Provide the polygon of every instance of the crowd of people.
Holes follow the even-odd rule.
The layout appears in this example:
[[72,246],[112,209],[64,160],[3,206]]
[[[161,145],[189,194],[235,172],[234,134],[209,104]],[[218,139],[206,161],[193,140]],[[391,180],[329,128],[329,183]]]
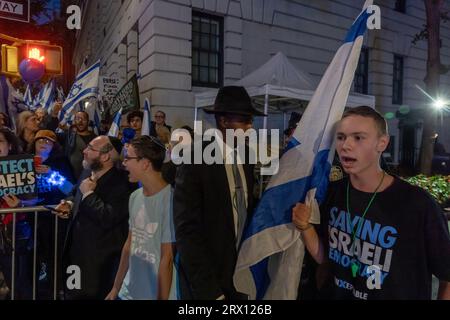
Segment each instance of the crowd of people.
[[[53,288],[53,276],[57,277],[59,298],[68,300],[87,299],[127,300],[134,299],[248,299],[248,293],[237,291],[233,277],[244,230],[258,201],[254,196],[254,166],[243,161],[228,163],[175,165],[167,160],[167,148],[172,128],[165,122],[166,114],[160,110],[155,113],[149,136],[141,134],[143,113],[137,109],[127,115],[128,128],[123,129],[119,138],[93,134],[89,129],[89,115],[83,111],[76,113],[73,125],[57,134],[55,116],[25,111],[19,114],[16,133],[7,128],[11,119],[0,113],[0,157],[26,152],[36,155],[37,199],[20,199],[14,195],[6,195],[0,200],[1,208],[8,208],[45,204],[58,204],[52,212],[39,215],[37,246],[38,254],[38,299],[50,299]],[[304,240],[310,259],[305,269],[314,270],[309,280],[313,292],[308,297],[331,299],[431,299],[431,275],[440,278],[440,298],[450,299],[450,236],[441,209],[429,195],[380,169],[380,156],[390,142],[385,119],[371,108],[362,106],[346,112],[337,126],[336,141],[337,153],[347,177],[330,184],[326,200],[321,207],[321,225],[310,224],[311,210],[307,204],[299,203],[292,210],[292,221]],[[204,111],[214,115],[218,132],[213,142],[224,142],[221,151],[224,159],[230,154],[240,157],[227,140],[225,130],[251,129],[254,116],[267,116],[255,109],[244,87],[228,86],[220,89],[213,107]],[[32,220],[28,214],[16,214],[16,228],[15,299],[30,299],[32,275]],[[0,268],[9,287],[12,279],[11,260],[11,214],[3,214],[1,218],[2,242],[0,260]],[[381,268],[382,284],[373,290],[366,281],[371,274],[365,271],[370,264]],[[64,183],[56,186],[46,183],[48,175],[56,171],[66,178]],[[54,275],[52,247],[56,240],[59,244],[58,274]],[[55,235],[52,228],[55,214],[59,217],[59,232]],[[342,264],[343,255],[353,257],[351,266]],[[78,280],[69,271],[75,265],[81,272]],[[291,136],[299,119],[295,119]],[[244,154],[252,152],[247,147]]]

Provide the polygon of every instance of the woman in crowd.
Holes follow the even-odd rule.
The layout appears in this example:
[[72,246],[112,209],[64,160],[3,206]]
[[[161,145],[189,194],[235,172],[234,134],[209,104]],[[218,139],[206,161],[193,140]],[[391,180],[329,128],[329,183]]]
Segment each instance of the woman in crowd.
[[[31,234],[32,230],[30,224],[27,220],[26,214],[16,214],[16,231],[15,254],[15,290],[14,299],[31,299],[32,278],[31,259],[31,254],[32,240]],[[5,214],[0,214],[0,271],[2,271],[7,286],[11,291],[12,273],[12,237],[13,213],[7,213]],[[21,149],[19,141],[12,131],[5,127],[0,127],[0,159],[10,155],[16,155],[21,153]],[[7,208],[14,208],[22,206],[22,201],[14,195],[6,195],[0,198],[0,206],[2,209]]]
[[18,118],[17,129],[17,134],[20,140],[21,146],[23,150],[27,150],[34,141],[34,137],[36,133],[39,129],[39,123],[38,119],[34,113],[30,111],[24,111],[19,114]]
[[[38,199],[37,205],[50,205],[57,204],[69,194],[73,188],[74,178],[70,164],[63,154],[55,133],[49,130],[39,130],[34,137],[34,143],[29,146],[29,153],[35,154],[35,165]],[[40,267],[38,292],[39,298],[51,299],[53,290],[53,268],[54,260],[53,256],[54,236],[54,215],[50,213],[41,213],[39,216],[38,250],[39,264]],[[59,220],[58,227],[58,246],[59,250],[58,255],[61,259],[62,247],[65,233],[67,226],[67,220]]]

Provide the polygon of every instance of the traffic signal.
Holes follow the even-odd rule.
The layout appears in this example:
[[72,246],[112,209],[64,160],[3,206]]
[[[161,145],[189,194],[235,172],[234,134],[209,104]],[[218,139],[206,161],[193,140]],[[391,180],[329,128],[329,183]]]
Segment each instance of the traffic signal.
[[1,53],[2,57],[1,62],[1,72],[8,75],[20,77],[19,70],[19,65],[22,60],[28,58],[39,60],[45,67],[45,74],[50,76],[55,75],[63,75],[63,50],[61,46],[47,44],[40,42],[35,42],[27,40],[23,42],[17,43],[17,42],[12,45],[3,44],[1,47]]

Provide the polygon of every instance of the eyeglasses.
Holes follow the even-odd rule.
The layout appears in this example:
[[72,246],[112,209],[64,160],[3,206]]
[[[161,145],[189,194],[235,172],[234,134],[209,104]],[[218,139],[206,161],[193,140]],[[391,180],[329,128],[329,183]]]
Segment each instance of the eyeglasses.
[[141,158],[139,157],[135,157],[125,156],[123,160],[125,162],[130,161],[128,160],[132,160],[134,159],[139,161]]
[[96,149],[90,144],[87,144],[87,148],[90,150],[101,153],[107,153],[108,151]]
[[38,142],[47,144],[51,144],[55,143],[51,140],[46,138],[42,138],[35,141]]

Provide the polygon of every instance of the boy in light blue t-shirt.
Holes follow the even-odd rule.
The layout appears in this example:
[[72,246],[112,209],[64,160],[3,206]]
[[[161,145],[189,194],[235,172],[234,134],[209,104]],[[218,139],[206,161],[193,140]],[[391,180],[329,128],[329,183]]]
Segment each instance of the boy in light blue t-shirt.
[[131,194],[129,202],[129,232],[127,240],[122,250],[121,259],[113,287],[106,299],[111,300],[119,298],[125,300],[137,300],[176,299],[175,280],[175,273],[173,261],[173,248],[175,240],[172,207],[172,188],[162,179],[161,170],[166,150],[163,144],[155,138],[147,136],[140,136],[131,141],[127,148],[123,163],[129,174],[129,182],[140,182],[143,186]]

